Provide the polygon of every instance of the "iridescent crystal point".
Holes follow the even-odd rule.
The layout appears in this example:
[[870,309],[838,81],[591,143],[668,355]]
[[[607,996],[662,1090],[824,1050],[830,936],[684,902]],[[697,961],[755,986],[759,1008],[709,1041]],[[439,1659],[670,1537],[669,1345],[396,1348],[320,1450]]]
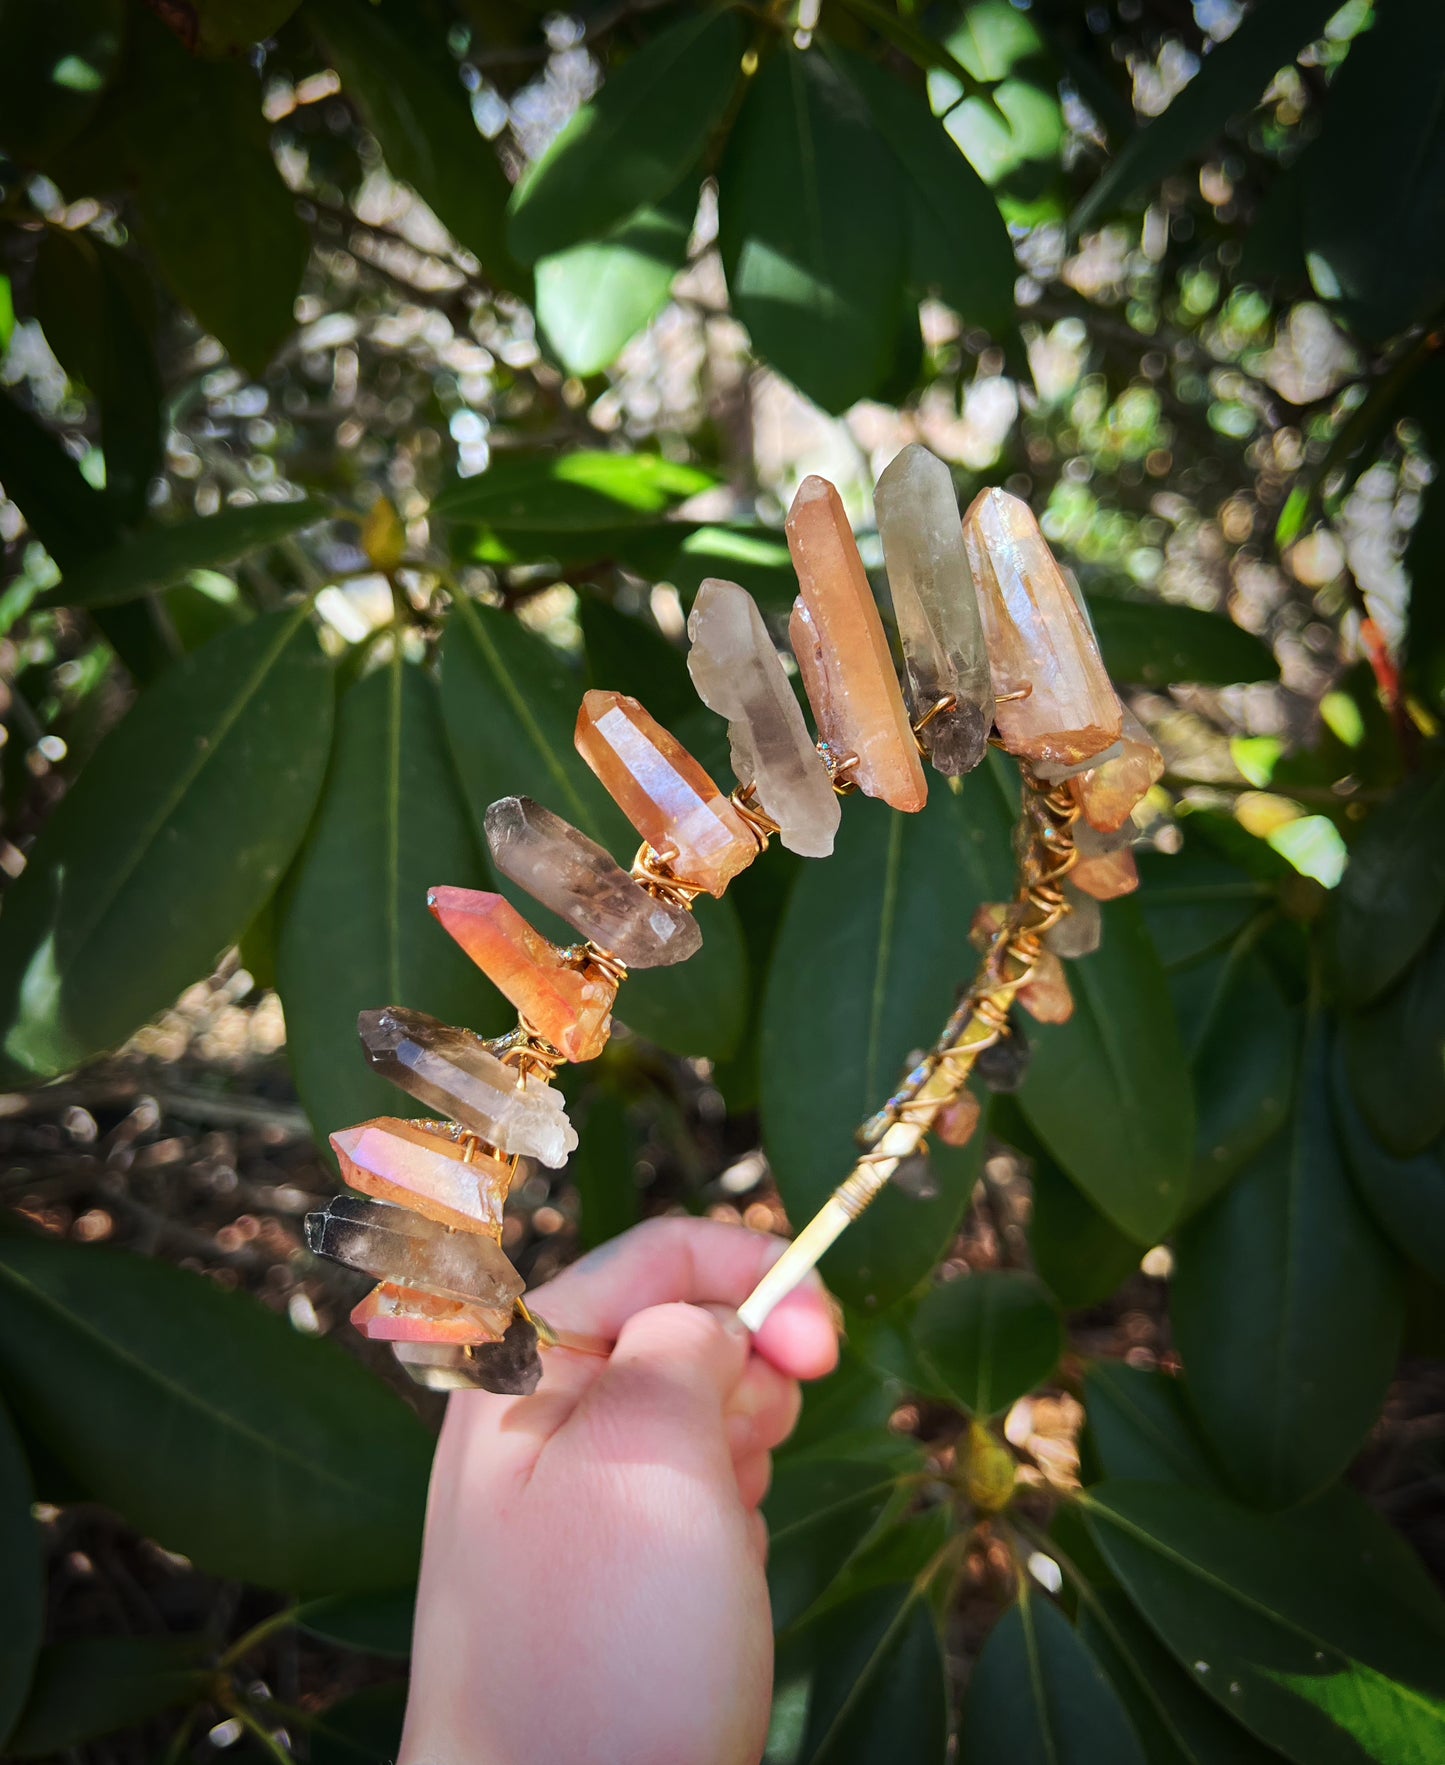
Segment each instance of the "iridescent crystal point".
[[1090,627],[1027,505],[1002,490],[990,489],[978,495],[964,519],[964,537],[986,633],[996,699],[995,722],[1007,749],[1029,762],[1070,765],[1098,754],[1120,738],[1123,711],[1107,675]]
[[380,1341],[443,1344],[460,1346],[501,1341],[511,1319],[513,1307],[487,1308],[463,1300],[384,1282],[365,1297],[350,1313],[350,1322],[364,1337]]
[[1069,879],[1077,889],[1099,901],[1111,900],[1133,892],[1139,885],[1138,869],[1132,849],[1125,847],[1113,852],[1090,857],[1080,857],[1069,874]]
[[1099,763],[1073,777],[1070,787],[1086,821],[1096,831],[1109,834],[1124,827],[1135,808],[1164,774],[1164,758],[1143,723],[1125,706],[1120,751],[1112,757],[1102,756]]
[[722,896],[730,880],[756,857],[760,846],[744,821],[707,773],[670,733],[659,725],[636,699],[616,692],[595,690],[586,692],[576,725],[575,742],[580,754],[636,829],[656,852],[674,854],[668,861],[677,876],[715,896]]
[[486,1307],[509,1307],[524,1290],[524,1283],[493,1237],[472,1231],[453,1231],[405,1206],[389,1205],[356,1196],[336,1195],[305,1217],[305,1240],[310,1251],[394,1285],[423,1288]]
[[486,1233],[500,1243],[504,1205],[512,1174],[511,1167],[448,1133],[441,1124],[381,1117],[332,1134],[329,1142],[337,1155],[343,1179],[350,1187],[376,1199],[409,1208],[442,1225],[464,1231]]
[[842,502],[834,486],[812,475],[800,487],[786,520],[787,537],[801,591],[790,634],[821,737],[836,757],[854,756],[850,774],[860,790],[908,813],[924,808],[927,786],[882,623]]
[[552,1168],[560,1168],[579,1141],[567,1117],[561,1092],[532,1074],[523,1079],[516,1069],[497,1058],[476,1035],[405,1007],[391,1006],[359,1014],[358,1033],[371,1067],[425,1105],[438,1111],[504,1152],[532,1157]]
[[740,785],[752,785],[761,808],[778,823],[780,843],[802,856],[825,857],[831,854],[840,818],[840,804],[761,615],[750,594],[734,583],[710,577],[701,584],[688,621],[690,675],[703,703],[727,720],[732,769]]
[[964,547],[960,516],[948,466],[924,447],[914,444],[903,449],[883,472],[875,489],[875,505],[889,587],[903,653],[913,722],[935,768],[956,777],[972,770],[983,759],[994,718],[993,683],[977,598]]
[[672,965],[692,956],[701,945],[701,933],[693,914],[648,892],[599,845],[560,817],[527,797],[506,797],[489,805],[484,829],[496,868],[567,922],[584,937],[618,958],[626,967],[640,969]]

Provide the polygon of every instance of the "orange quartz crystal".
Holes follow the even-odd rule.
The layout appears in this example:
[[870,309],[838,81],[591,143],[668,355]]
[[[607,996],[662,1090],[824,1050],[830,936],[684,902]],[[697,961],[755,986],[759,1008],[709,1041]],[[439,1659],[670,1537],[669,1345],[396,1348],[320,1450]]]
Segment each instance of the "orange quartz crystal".
[[1028,980],[1017,992],[1018,1003],[1040,1023],[1059,1024],[1068,1021],[1074,1011],[1074,1002],[1062,961],[1058,956],[1047,950],[1041,954],[1031,972]]
[[837,489],[820,477],[808,476],[799,489],[786,520],[787,539],[801,589],[789,633],[821,737],[835,756],[854,755],[849,775],[862,791],[908,813],[924,808],[927,785],[882,622]]
[[1080,857],[1069,874],[1071,882],[1084,893],[1100,901],[1110,900],[1132,892],[1138,887],[1139,879],[1136,861],[1131,848],[1125,848],[1095,856]]
[[343,1179],[350,1187],[376,1199],[412,1209],[424,1217],[455,1229],[484,1233],[500,1242],[504,1204],[512,1176],[510,1165],[481,1151],[474,1143],[452,1137],[440,1124],[381,1117],[330,1135],[340,1166]]
[[1162,754],[1139,719],[1126,707],[1123,714],[1122,753],[1077,775],[1069,781],[1071,791],[1089,825],[1101,833],[1112,833],[1122,829],[1136,806],[1163,775],[1165,768]]
[[645,841],[665,858],[675,875],[715,896],[722,896],[730,880],[756,858],[759,844],[727,797],[696,761],[635,699],[617,692],[593,690],[585,694],[576,727],[575,741],[578,751]]
[[1086,618],[1027,505],[1004,491],[990,488],[976,497],[964,520],[965,545],[978,594],[998,702],[994,719],[1006,749],[1024,759],[1048,765],[1072,766],[1113,745],[1122,731],[1122,707],[1110,682]]
[[403,1286],[383,1282],[371,1291],[350,1313],[351,1324],[364,1336],[372,1340],[467,1345],[501,1341],[512,1318],[512,1308],[490,1308]]
[[608,1040],[617,986],[613,979],[544,939],[499,893],[438,886],[429,891],[428,904],[437,920],[516,1008],[528,1027],[572,1062],[596,1058]]

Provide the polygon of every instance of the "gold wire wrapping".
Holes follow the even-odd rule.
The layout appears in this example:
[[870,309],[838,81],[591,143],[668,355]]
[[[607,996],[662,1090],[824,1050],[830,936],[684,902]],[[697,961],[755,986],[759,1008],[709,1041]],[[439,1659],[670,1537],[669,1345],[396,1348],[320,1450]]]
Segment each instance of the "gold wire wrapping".
[[668,846],[659,850],[644,841],[633,860],[630,873],[640,885],[655,897],[690,911],[698,895],[707,892],[702,886],[691,884],[675,875],[670,867],[678,855],[675,848]]
[[755,839],[760,853],[766,851],[772,837],[780,833],[780,824],[763,809],[757,797],[755,783],[735,787],[728,800]]

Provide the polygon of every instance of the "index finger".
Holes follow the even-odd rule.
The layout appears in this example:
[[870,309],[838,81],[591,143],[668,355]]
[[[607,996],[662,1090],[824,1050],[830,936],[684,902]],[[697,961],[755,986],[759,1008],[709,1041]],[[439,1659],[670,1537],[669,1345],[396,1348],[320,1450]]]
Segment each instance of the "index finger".
[[[667,1217],[646,1222],[586,1255],[528,1298],[550,1325],[562,1330],[615,1338],[628,1318],[650,1307],[679,1301],[737,1307],[786,1248],[784,1240],[723,1222],[682,1217]],[[837,1363],[837,1333],[822,1286],[814,1276],[774,1309],[753,1340],[756,1351],[787,1375],[802,1379],[822,1377]]]

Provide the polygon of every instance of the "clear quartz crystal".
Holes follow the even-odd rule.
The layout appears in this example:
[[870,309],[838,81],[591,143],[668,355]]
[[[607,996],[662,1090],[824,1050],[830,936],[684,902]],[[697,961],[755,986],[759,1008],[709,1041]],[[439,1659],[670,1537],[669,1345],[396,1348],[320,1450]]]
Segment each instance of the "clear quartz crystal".
[[1123,711],[1105,670],[1089,623],[1026,504],[1005,492],[993,489],[982,492],[970,507],[963,526],[966,550],[978,593],[997,700],[994,717],[1006,748],[1031,764],[1066,767],[1098,755],[1120,739]]
[[451,1231],[407,1208],[339,1194],[305,1217],[306,1246],[316,1255],[325,1256],[389,1284],[426,1289],[486,1307],[509,1307],[525,1288],[522,1280],[494,1239],[479,1233]]
[[755,602],[739,585],[711,577],[701,584],[688,621],[690,675],[703,703],[728,721],[732,771],[740,784],[753,786],[762,809],[779,824],[779,840],[790,850],[807,857],[830,856],[840,818],[840,804]]
[[[948,466],[926,449],[914,443],[901,451],[882,474],[875,490],[875,504],[889,585],[907,673],[912,717],[935,768],[956,777],[972,770],[983,759],[994,717],[994,689],[977,598],[965,553],[960,516]],[[952,696],[954,707],[929,715],[934,707]]]
[[560,1168],[578,1142],[559,1091],[532,1074],[521,1084],[517,1070],[498,1059],[473,1032],[448,1026],[422,1012],[392,1006],[359,1014],[358,1031],[368,1061],[375,1070],[422,1103],[451,1118],[506,1153],[533,1157],[551,1168]]
[[498,869],[587,938],[619,959],[626,967],[639,969],[671,965],[687,959],[701,946],[701,932],[692,914],[647,892],[599,845],[551,811],[525,797],[506,797],[489,805],[484,825],[491,856]]
[[1102,935],[1102,916],[1098,901],[1074,887],[1069,881],[1064,880],[1063,892],[1072,910],[1045,933],[1043,940],[1047,948],[1059,957],[1070,959],[1086,956],[1099,948]]

